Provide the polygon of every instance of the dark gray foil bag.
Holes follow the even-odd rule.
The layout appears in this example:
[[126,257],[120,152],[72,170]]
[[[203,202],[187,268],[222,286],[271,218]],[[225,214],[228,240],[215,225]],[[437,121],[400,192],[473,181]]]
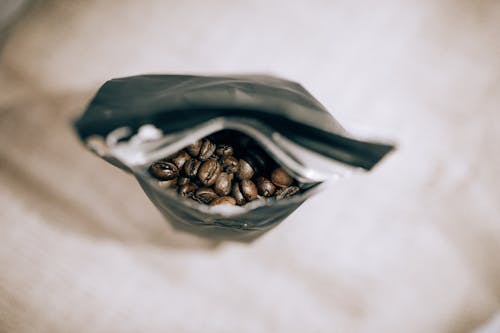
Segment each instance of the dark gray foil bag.
[[[248,241],[277,225],[295,210],[326,181],[353,169],[370,170],[389,152],[393,149],[392,145],[364,141],[353,137],[339,124],[321,104],[298,83],[265,75],[201,76],[173,75],[142,75],[109,80],[101,87],[83,114],[75,123],[76,132],[87,147],[107,161],[134,175],[149,198],[175,228],[214,238]],[[214,134],[239,141],[253,141],[277,164],[284,168],[299,181],[302,193],[285,200],[259,200],[240,206],[210,207],[178,196],[176,192],[162,188],[148,172],[148,167],[152,162],[170,155],[199,139]]]

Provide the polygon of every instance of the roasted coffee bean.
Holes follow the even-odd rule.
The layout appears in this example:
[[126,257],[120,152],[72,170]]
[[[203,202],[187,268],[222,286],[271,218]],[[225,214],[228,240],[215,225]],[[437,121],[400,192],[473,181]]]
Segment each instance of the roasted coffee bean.
[[173,178],[175,179],[160,181],[157,182],[158,186],[162,188],[177,188],[177,179]]
[[221,158],[222,170],[228,173],[236,173],[238,170],[239,163],[238,159],[233,156],[229,156],[227,157]]
[[236,182],[235,182],[232,187],[232,195],[235,199],[237,204],[241,206],[242,204],[243,206],[246,202],[245,198],[242,193],[240,189],[240,183]]
[[265,197],[269,197],[273,195],[274,194],[276,190],[276,186],[268,179],[264,177],[258,177],[256,181],[256,184],[258,191],[259,194]]
[[[268,198],[274,196],[277,200],[288,198],[300,192],[301,188],[291,185],[296,181],[282,168],[277,168],[268,176],[274,163],[265,152],[248,138],[242,136],[236,140],[226,137],[232,144],[216,143],[207,138],[199,140],[169,157],[153,163],[149,168],[151,175],[158,179],[158,186],[162,188],[175,189],[181,197],[189,197],[203,204],[219,205],[223,203],[242,206],[249,202],[259,199],[264,201]],[[224,138],[216,135],[210,138],[221,139]]]
[[201,146],[201,140],[199,140],[195,142],[187,147],[186,146],[186,151],[193,157],[197,157],[199,154]]
[[193,158],[189,160],[184,164],[184,172],[188,177],[193,178],[197,176],[198,172],[202,162],[194,158]]
[[215,193],[213,189],[204,187],[205,188],[199,188],[195,193],[194,198],[199,202],[207,204],[216,199],[220,197]]
[[253,177],[254,173],[254,169],[253,168],[246,160],[242,159],[240,159],[237,173],[237,177],[241,180],[247,180]]
[[181,186],[188,184],[190,181],[190,179],[186,177],[182,177],[182,176],[177,179],[177,183],[180,187]]
[[228,173],[222,172],[217,179],[214,186],[214,189],[217,194],[223,196],[227,196],[231,191],[231,185],[233,177],[233,175]]
[[216,154],[221,157],[227,157],[233,155],[234,151],[233,147],[229,145],[225,144],[219,144],[216,149]]
[[258,191],[256,185],[250,180],[245,179],[240,182],[240,188],[241,192],[247,201],[249,202],[254,200],[257,199]]
[[220,197],[210,202],[210,205],[213,206],[224,204],[234,205],[236,204],[236,200],[232,197],[228,196],[223,196],[225,197]]
[[184,165],[191,157],[186,151],[184,151],[182,150],[177,153],[173,155],[170,159],[170,161],[174,163],[180,171]]
[[177,166],[173,163],[165,161],[157,161],[152,164],[150,168],[150,172],[152,175],[158,179],[163,180],[169,180],[173,179],[177,177],[179,173]]
[[300,192],[300,188],[296,186],[288,186],[290,187],[280,188],[276,193],[276,199],[283,199],[288,198]]
[[178,192],[180,196],[185,197],[189,197],[193,196],[194,193],[198,187],[195,184],[189,183],[179,187],[179,188]]
[[221,172],[221,168],[220,165],[217,160],[212,159],[208,159],[210,160],[205,161],[200,167],[198,171],[198,178],[203,185],[208,187],[213,185],[215,183]]
[[273,172],[271,176],[271,180],[276,186],[281,187],[287,187],[291,185],[293,181],[293,180],[283,168],[278,168],[273,171]]
[[201,145],[198,157],[201,161],[205,161],[209,159],[213,154],[215,151],[216,147],[215,143],[214,143],[207,139],[203,139]]

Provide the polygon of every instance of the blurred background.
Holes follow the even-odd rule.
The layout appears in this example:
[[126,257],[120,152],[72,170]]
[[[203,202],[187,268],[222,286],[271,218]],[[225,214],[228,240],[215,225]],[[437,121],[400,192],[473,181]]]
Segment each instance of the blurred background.
[[[27,1],[3,0],[0,5],[0,332],[373,332],[500,332],[500,153],[500,2],[494,0],[390,1],[204,1]],[[349,130],[398,142],[399,149],[369,174],[360,174],[334,183],[295,212],[286,221],[251,244],[217,243],[173,230],[144,195],[134,179],[89,153],[78,141],[70,126],[100,85],[110,78],[143,73],[179,73],[220,74],[239,72],[276,74],[302,83]]]

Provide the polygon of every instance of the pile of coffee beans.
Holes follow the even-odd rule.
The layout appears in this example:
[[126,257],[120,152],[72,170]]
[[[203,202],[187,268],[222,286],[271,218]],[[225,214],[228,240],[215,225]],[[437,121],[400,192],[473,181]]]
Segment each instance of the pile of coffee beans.
[[237,146],[223,143],[215,143],[213,139],[205,138],[194,143],[170,157],[152,163],[149,169],[150,174],[158,180],[161,187],[175,189],[180,196],[213,206],[223,204],[237,205],[241,206],[252,201],[265,198],[285,199],[294,195],[301,191],[296,182],[284,169],[277,166],[261,151],[257,149],[247,148],[236,151]]

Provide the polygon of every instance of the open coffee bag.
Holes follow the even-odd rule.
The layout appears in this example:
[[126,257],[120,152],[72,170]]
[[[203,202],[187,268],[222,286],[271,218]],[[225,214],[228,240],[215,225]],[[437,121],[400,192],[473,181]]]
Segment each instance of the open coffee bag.
[[364,141],[350,135],[313,96],[297,83],[266,75],[202,76],[170,75],[143,75],[110,80],[101,87],[81,117],[74,124],[82,141],[100,157],[134,175],[148,196],[169,222],[179,229],[213,237],[246,240],[252,239],[281,222],[328,180],[352,170],[370,170],[392,149],[392,145]]

